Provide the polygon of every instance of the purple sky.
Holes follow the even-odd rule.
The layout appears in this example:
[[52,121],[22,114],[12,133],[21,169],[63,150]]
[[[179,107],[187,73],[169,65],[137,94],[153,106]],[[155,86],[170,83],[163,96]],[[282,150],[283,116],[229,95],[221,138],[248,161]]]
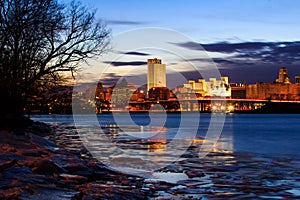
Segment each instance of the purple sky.
[[[263,82],[273,82],[276,78],[280,67],[287,67],[292,80],[294,80],[294,76],[300,74],[300,14],[299,10],[300,6],[300,1],[294,0],[209,0],[205,1],[193,0],[186,1],[178,0],[166,0],[162,1],[152,0],[139,1],[137,0],[121,1],[113,0],[86,0],[82,2],[92,8],[97,9],[97,17],[102,19],[112,31],[113,36],[121,35],[125,32],[137,29],[152,27],[171,29],[185,35],[192,40],[184,42],[178,41],[173,44],[189,50],[200,51],[205,50],[214,61],[222,75],[228,75],[231,82],[244,82],[248,83]],[[99,60],[99,63],[106,64],[113,61],[111,66],[120,68],[120,72],[117,76],[122,76],[122,66],[126,67],[144,65],[148,58],[151,58],[156,55],[140,50],[133,49],[127,52],[122,52],[126,57],[121,57],[117,60]],[[192,78],[194,73],[183,72]],[[159,57],[164,60],[165,55],[160,53]],[[134,42],[134,38],[133,40],[127,42]]]

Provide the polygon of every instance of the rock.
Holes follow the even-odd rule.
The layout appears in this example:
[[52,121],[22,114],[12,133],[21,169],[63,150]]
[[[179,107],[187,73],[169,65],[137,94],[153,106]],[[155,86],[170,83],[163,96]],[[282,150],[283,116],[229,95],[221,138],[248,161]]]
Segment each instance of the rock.
[[15,167],[5,171],[2,175],[3,178],[6,179],[12,179],[16,177],[24,177],[24,176],[29,174],[33,174],[32,170],[30,168],[26,167]]
[[168,172],[172,172],[179,173],[183,172],[183,170],[181,166],[177,164],[171,164],[169,165],[163,169],[163,171]]
[[49,189],[55,187],[54,183],[57,181],[52,177],[35,174],[29,174],[22,177],[16,177],[15,180],[16,181],[20,182],[20,186],[23,186],[25,190],[27,187],[34,188],[38,186],[38,187],[42,187],[49,188]]
[[93,196],[85,195],[82,197],[82,200],[95,200],[91,197]]
[[16,149],[8,144],[2,144],[1,146],[0,144],[0,148],[1,152],[16,152]]
[[30,168],[24,167],[14,167],[4,171],[0,176],[0,188],[6,189],[15,187],[19,187],[23,185],[22,180],[25,176],[33,173]]
[[37,161],[34,166],[33,171],[34,172],[40,174],[50,175],[56,173],[61,173],[65,172],[65,170],[57,165],[51,160],[49,158],[47,159],[42,159]]
[[211,182],[204,180],[203,181],[199,180],[187,179],[189,180],[178,181],[179,186],[180,185],[183,185],[189,187],[198,187],[202,185],[206,185],[211,184]]
[[70,184],[75,185],[80,183],[84,183],[84,182],[88,181],[88,178],[87,178],[83,176],[78,175],[64,174],[59,174],[58,178],[61,180],[59,181],[65,184]]
[[19,187],[12,187],[14,188],[9,188],[4,190],[0,190],[0,199],[18,199],[18,196],[19,198],[22,192],[22,189]]
[[269,187],[258,185],[239,185],[225,184],[227,185],[219,184],[214,184],[215,187],[230,188],[234,188],[241,191],[250,192],[277,192],[285,189],[287,188],[273,187]]
[[206,166],[203,168],[207,171],[214,172],[233,172],[238,170],[238,168],[234,166]]
[[0,161],[0,172],[4,171],[5,170],[14,166],[17,162],[18,161],[14,159],[12,160],[3,160],[5,161],[1,160]]
[[44,155],[48,155],[50,153],[46,151],[43,149],[39,149],[33,148],[31,149],[23,149],[18,151],[19,156],[20,155],[29,156],[36,157],[40,157]]
[[192,169],[193,170],[189,170],[184,173],[190,178],[201,177],[205,176],[205,174],[202,170]]
[[44,200],[42,199],[49,200],[67,200],[78,199],[80,195],[80,193],[76,191],[60,189],[49,189],[39,188],[32,191],[35,192],[31,195],[26,196],[21,198],[23,200]]
[[92,175],[93,173],[93,172],[92,168],[89,167],[87,162],[84,161],[79,159],[77,156],[73,155],[54,155],[51,159],[51,161],[55,163],[55,165],[59,167],[60,168],[64,169],[67,173],[75,175],[80,175],[88,177]]
[[126,157],[112,157],[114,158],[110,159],[110,162],[116,164],[127,166],[135,165],[138,166],[142,166],[147,164],[147,161],[144,160],[138,157],[137,158],[131,157],[132,158]]
[[93,199],[111,199],[115,200],[142,199],[147,199],[146,196],[146,192],[140,189],[136,189],[132,188],[134,187],[117,185],[103,184],[96,182],[92,182],[94,183],[89,183],[85,185],[82,185],[79,189],[84,196],[88,199],[92,198]]
[[30,139],[30,140],[32,143],[37,145],[43,148],[54,149],[58,147],[55,143],[56,142],[54,142],[50,140],[48,140],[40,136],[33,134],[29,133],[28,135]]
[[38,136],[44,137],[54,133],[54,128],[47,124],[41,122],[37,122],[35,121],[32,125],[27,128],[26,131],[31,132],[29,133],[34,133],[36,135],[40,135]]
[[210,194],[208,196],[209,199],[222,199],[226,200],[228,199],[232,200],[249,199],[259,199],[256,195],[252,193],[248,194],[247,194],[240,192],[224,192],[220,193],[216,193]]
[[28,160],[18,161],[18,165],[30,168],[34,173],[48,175],[52,175],[55,173],[63,173],[67,171],[62,168],[61,168],[53,162],[50,158],[51,157],[39,158],[34,157],[30,157],[26,159]]

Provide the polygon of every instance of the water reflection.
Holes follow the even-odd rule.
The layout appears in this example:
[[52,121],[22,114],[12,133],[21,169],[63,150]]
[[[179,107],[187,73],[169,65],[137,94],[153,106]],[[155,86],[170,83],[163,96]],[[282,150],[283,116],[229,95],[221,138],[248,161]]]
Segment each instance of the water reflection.
[[[177,152],[186,150],[191,151],[186,149],[186,144],[191,144],[190,146],[194,147],[193,151],[199,153],[201,148],[201,151],[206,151],[215,153],[219,152],[228,153],[232,153],[234,150],[232,128],[231,118],[227,123],[226,131],[222,133],[221,137],[211,150],[211,145],[214,144],[214,141],[206,140],[204,136],[197,136],[193,138],[180,138],[174,139],[174,133],[176,133],[177,129],[175,130],[171,128],[161,127],[142,126],[134,127],[127,127],[123,125],[122,129],[114,124],[110,124],[106,126],[107,133],[110,137],[113,143],[123,150],[127,152],[132,156],[141,158],[147,160],[154,160],[158,162],[161,161],[163,162],[166,157],[175,157]],[[177,144],[172,146],[168,144],[172,141],[172,140]],[[168,155],[166,154],[172,152],[172,154]],[[203,130],[199,130],[199,132],[203,132]],[[163,158],[160,156],[166,156]]]
[[165,139],[150,139],[149,141],[148,148],[148,152],[157,153],[164,153],[166,152],[167,144],[167,140]]
[[231,118],[227,118],[224,127],[223,131],[215,147],[215,148],[212,149],[212,152],[226,152],[230,153],[234,152],[234,147],[233,124],[233,119]]

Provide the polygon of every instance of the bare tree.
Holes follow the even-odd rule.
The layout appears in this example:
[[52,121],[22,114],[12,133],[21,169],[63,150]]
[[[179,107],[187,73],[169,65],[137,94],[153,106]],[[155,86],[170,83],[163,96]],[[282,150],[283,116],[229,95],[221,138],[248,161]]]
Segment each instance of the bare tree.
[[102,22],[96,21],[95,16],[96,11],[92,11],[78,2],[73,1],[68,5],[59,4],[56,0],[0,0],[0,97],[2,102],[0,108],[0,123],[6,122],[10,117],[14,121],[16,116],[22,116],[22,104],[28,95],[39,82],[44,81],[59,81],[59,72],[69,72],[73,75],[79,67],[79,63],[86,61],[86,59],[101,55],[107,48],[110,36],[110,32]]

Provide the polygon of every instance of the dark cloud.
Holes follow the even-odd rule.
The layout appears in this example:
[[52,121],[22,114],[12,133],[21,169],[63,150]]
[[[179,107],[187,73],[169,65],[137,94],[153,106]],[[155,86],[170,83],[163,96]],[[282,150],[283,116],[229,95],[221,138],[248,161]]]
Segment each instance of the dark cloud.
[[[197,50],[210,52],[227,54],[227,56],[215,58],[213,56],[212,59],[217,65],[222,73],[229,76],[233,81],[240,82],[273,82],[277,75],[280,67],[287,67],[291,78],[295,75],[300,74],[299,65],[300,67],[300,41],[293,41],[291,42],[247,42],[233,43],[223,42],[207,44],[203,44],[192,42],[180,43],[174,44],[176,45],[193,50]],[[195,59],[198,61],[209,62],[209,59]]]
[[106,20],[105,22],[110,25],[137,25],[148,24],[145,22],[138,21],[122,20]]
[[189,61],[193,62],[194,61],[203,62],[210,63],[214,62],[214,63],[230,65],[234,65],[237,63],[234,61],[223,58],[213,58],[215,59],[209,58],[197,58],[195,59],[190,59]]
[[261,50],[267,48],[272,48],[273,44],[260,42],[250,42],[238,43],[234,43],[220,42],[222,43],[208,44],[201,44],[201,45],[206,51],[213,52],[228,53],[245,52],[249,52],[257,50]]
[[[202,51],[222,53],[232,55],[230,54],[235,54],[225,59],[230,62],[237,62],[238,64],[242,64],[243,60],[248,62],[248,64],[251,59],[254,63],[255,62],[259,61],[273,63],[289,63],[300,62],[300,44],[299,40],[294,42],[254,42],[232,43],[224,42],[208,44],[202,44],[193,42],[179,43],[175,45],[194,50],[200,50]],[[220,62],[224,62],[225,58],[220,60]]]
[[200,47],[202,46],[198,43],[194,42],[187,42],[183,43],[170,43],[181,47],[182,47],[193,50],[197,50],[204,51],[203,47]]
[[122,61],[115,61],[111,62],[107,61],[103,63],[110,64],[117,67],[120,66],[131,66],[129,65],[133,66],[137,66],[146,65],[147,63],[148,62],[140,61],[132,61],[128,62]]
[[131,52],[124,52],[123,54],[127,55],[131,55],[144,56],[149,56],[150,54],[139,52],[133,51]]

